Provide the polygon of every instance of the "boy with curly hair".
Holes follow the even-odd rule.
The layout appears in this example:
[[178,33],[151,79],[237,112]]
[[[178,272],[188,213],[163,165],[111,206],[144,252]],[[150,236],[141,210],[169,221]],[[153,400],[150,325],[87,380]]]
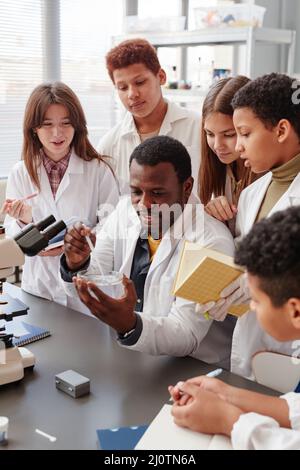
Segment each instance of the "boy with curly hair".
[[[224,434],[231,436],[232,444],[235,449],[300,449],[300,394],[291,392],[279,397],[272,397],[237,388],[226,384],[219,380],[201,376],[168,388],[175,402],[172,411],[176,423],[199,432]],[[256,313],[257,320],[263,329],[278,341],[300,340],[300,207],[291,207],[257,223],[238,246],[235,256],[235,262],[247,268],[249,286],[252,299],[251,306]],[[285,370],[279,371],[284,378]]]
[[129,158],[135,148],[146,139],[158,135],[166,135],[178,139],[187,149],[192,159],[192,174],[195,180],[194,187],[197,187],[197,182],[200,159],[200,116],[196,113],[181,107],[163,98],[161,88],[166,82],[166,73],[161,67],[156,51],[152,45],[146,40],[138,38],[124,41],[109,51],[106,57],[106,64],[109,75],[116,89],[122,103],[127,111],[123,119],[101,139],[98,145],[98,151],[113,158],[115,165],[116,174],[120,182],[121,193],[129,193]]
[[[238,91],[234,97],[232,104],[234,111],[233,120],[237,133],[237,150],[245,161],[245,166],[251,167],[254,173],[269,172],[242,191],[239,201],[236,226],[236,236],[243,236],[247,234],[254,223],[292,205],[300,205],[300,105],[297,96],[297,82],[289,76],[283,74],[271,73],[251,81]],[[287,342],[282,343],[278,342],[260,328],[254,315],[247,314],[238,319],[234,332],[231,360],[231,371],[251,378],[251,358],[258,350],[269,350],[292,355],[291,344]],[[246,302],[249,297],[249,292],[245,276],[241,277],[225,289],[221,294],[224,299],[209,314],[215,319],[223,320],[230,305]],[[284,256],[283,250],[278,256]]]

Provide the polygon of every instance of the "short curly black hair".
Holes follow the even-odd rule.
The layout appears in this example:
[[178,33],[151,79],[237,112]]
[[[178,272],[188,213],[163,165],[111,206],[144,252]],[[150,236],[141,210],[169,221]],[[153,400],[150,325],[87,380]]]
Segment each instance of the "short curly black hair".
[[130,157],[129,166],[130,167],[133,160],[136,160],[138,164],[143,165],[155,166],[156,165],[163,162],[168,162],[172,164],[177,175],[179,182],[182,183],[186,181],[192,174],[191,159],[187,150],[183,144],[176,139],[166,136],[158,136],[147,139],[136,147]]
[[287,119],[291,124],[300,139],[300,106],[299,99],[295,95],[300,93],[294,88],[300,85],[296,80],[284,74],[275,73],[271,73],[258,78],[248,83],[236,93],[231,103],[234,110],[240,108],[246,107],[251,109],[254,114],[264,123],[267,128],[276,126],[281,119]]
[[277,212],[269,218],[263,219],[254,225],[249,233],[238,243],[235,253],[235,263],[246,268],[249,273],[258,277],[260,287],[270,298],[275,307],[280,307],[289,299],[293,297],[300,298],[300,207],[291,207],[285,210]]

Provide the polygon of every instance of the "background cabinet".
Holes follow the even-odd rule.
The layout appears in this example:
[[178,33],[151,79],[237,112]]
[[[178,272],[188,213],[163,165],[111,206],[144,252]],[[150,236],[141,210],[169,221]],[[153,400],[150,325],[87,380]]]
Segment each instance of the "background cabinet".
[[[256,28],[250,27],[237,28],[233,27],[223,28],[212,28],[197,30],[187,29],[183,31],[162,33],[158,32],[136,33],[113,37],[113,45],[117,44],[126,38],[143,37],[158,48],[178,48],[178,52],[169,52],[178,58],[177,65],[178,79],[185,79],[194,81],[196,74],[195,70],[199,64],[198,59],[200,57],[205,60],[205,48],[197,48],[194,46],[228,46],[223,48],[219,47],[214,49],[215,61],[215,67],[223,68],[223,60],[231,65],[224,68],[232,68],[232,75],[245,74],[251,78],[274,71],[280,71],[294,76],[295,67],[296,32],[292,29],[286,29],[293,25],[283,20],[285,9],[279,9],[281,0],[276,0],[271,2],[263,0],[241,0],[241,3],[259,3],[267,8],[266,23],[269,27]],[[199,102],[207,92],[205,86],[200,88],[194,88],[190,90],[164,90],[165,94],[172,96],[172,100],[189,103],[194,100]],[[190,22],[191,9],[189,5],[190,0],[181,0],[182,5],[177,14],[187,16],[187,25],[193,26]],[[126,4],[133,6],[134,1],[135,7],[125,13],[138,15],[139,9],[139,0],[126,0]],[[275,22],[274,15],[277,17],[280,12],[282,19]],[[167,75],[170,76],[170,69],[167,68]],[[277,1],[278,11],[274,8]],[[160,50],[162,55],[167,53]],[[191,67],[195,67],[192,73]]]
[[212,28],[195,31],[184,31],[173,33],[138,33],[125,36],[113,36],[113,43],[116,44],[125,39],[129,39],[135,37],[143,37],[156,47],[170,47],[206,45],[237,45],[246,44],[246,69],[242,72],[252,78],[255,59],[255,50],[259,43],[268,43],[288,46],[286,72],[291,75],[294,71],[296,31],[288,30],[268,28],[261,28],[245,27],[241,28]]

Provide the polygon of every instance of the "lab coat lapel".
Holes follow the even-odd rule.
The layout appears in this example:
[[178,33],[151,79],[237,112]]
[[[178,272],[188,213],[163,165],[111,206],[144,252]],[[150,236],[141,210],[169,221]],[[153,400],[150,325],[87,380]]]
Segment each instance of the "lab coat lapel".
[[165,99],[166,104],[167,103],[168,107],[167,112],[162,123],[161,127],[159,131],[159,135],[168,135],[172,130],[172,124],[178,120],[183,119],[187,117],[187,111],[183,108],[172,103]]
[[82,174],[83,176],[83,161],[81,158],[77,157],[73,150],[72,151],[69,162],[68,166],[62,180],[61,181],[56,193],[55,202],[57,203],[58,201],[62,196],[68,189],[70,185],[70,181],[72,173],[73,174]]
[[130,202],[128,217],[130,224],[126,228],[126,235],[124,232],[125,254],[124,261],[122,266],[121,271],[129,277],[130,275],[132,263],[137,241],[140,235],[141,231],[141,224],[139,218],[136,213]]
[[271,181],[272,177],[272,173],[270,172],[257,181],[261,184],[259,188],[256,187],[255,193],[251,194],[251,200],[247,207],[241,209],[247,211],[247,215],[245,218],[245,222],[246,226],[245,229],[245,233],[249,233],[248,232],[254,224],[259,210],[266,193],[268,187]]
[[[49,213],[53,214],[56,219],[57,217],[57,211],[55,202],[47,173],[43,164],[41,163],[38,170],[39,177],[41,184],[41,188],[44,188],[43,189],[40,194],[40,196],[44,201],[49,212]],[[50,206],[50,210],[49,210],[49,206]]]
[[300,174],[298,174],[288,189],[277,202],[270,212],[269,216],[278,211],[283,210],[290,206],[299,206],[300,204]]
[[173,227],[166,232],[162,239],[157,252],[154,257],[149,270],[149,274],[171,256],[174,251],[181,240],[185,238],[185,234],[192,226],[194,218],[196,214],[195,207],[200,206],[199,201],[192,193],[182,214],[176,220]]
[[295,179],[292,184],[287,193],[287,195],[289,199],[290,206],[296,206],[300,205],[300,174],[299,172],[297,176]]

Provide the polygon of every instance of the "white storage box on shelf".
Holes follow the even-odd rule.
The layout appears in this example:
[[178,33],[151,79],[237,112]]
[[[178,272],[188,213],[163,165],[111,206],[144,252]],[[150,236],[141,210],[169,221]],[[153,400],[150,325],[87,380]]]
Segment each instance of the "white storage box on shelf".
[[186,17],[184,16],[175,16],[149,17],[143,18],[136,16],[126,16],[124,20],[124,33],[149,32],[170,32],[183,31],[185,27]]
[[213,7],[199,7],[194,9],[195,29],[201,29],[211,27],[250,27],[248,26],[257,27],[262,27],[266,8],[257,5],[249,4],[229,4],[227,5],[220,5]]

